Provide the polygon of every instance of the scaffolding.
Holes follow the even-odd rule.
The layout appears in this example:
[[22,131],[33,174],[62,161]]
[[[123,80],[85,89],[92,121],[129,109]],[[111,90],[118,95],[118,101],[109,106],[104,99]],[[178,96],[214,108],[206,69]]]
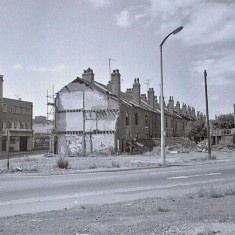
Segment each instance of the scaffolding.
[[50,138],[49,151],[51,153],[55,153],[55,148],[54,144],[55,136],[54,137],[55,129],[55,99],[54,86],[52,86],[52,93],[50,96],[48,90],[47,91],[47,112],[46,121],[48,125],[51,120],[53,124],[53,126],[52,130],[47,130],[48,134],[50,134]]

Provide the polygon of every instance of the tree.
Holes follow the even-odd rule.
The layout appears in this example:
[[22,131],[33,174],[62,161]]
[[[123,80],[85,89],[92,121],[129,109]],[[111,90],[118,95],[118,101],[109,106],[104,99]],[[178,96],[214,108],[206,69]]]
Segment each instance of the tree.
[[217,120],[213,120],[212,123],[215,128],[224,129],[230,129],[235,128],[234,122],[234,118],[233,114],[223,114],[219,115],[216,119]]
[[195,141],[197,143],[201,141],[205,138],[207,137],[207,129],[204,120],[195,120],[197,121],[190,122],[188,123],[186,132],[189,139]]

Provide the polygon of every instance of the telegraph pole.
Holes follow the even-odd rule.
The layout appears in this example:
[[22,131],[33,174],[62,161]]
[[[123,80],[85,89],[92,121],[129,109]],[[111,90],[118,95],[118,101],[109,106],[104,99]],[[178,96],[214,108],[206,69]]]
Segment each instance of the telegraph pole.
[[207,85],[207,73],[205,69],[204,71],[205,87],[205,95],[206,105],[206,109],[207,125],[207,131],[208,147],[208,159],[211,159],[211,145],[210,132],[209,119],[209,115],[208,100]]
[[10,139],[10,135],[9,131],[10,133],[9,129],[6,129],[7,135],[7,168],[9,172],[9,163],[10,165],[9,160],[9,153]]
[[86,132],[85,123],[86,114],[85,111],[85,89],[83,92],[83,156],[87,155],[86,154],[86,141],[85,130]]

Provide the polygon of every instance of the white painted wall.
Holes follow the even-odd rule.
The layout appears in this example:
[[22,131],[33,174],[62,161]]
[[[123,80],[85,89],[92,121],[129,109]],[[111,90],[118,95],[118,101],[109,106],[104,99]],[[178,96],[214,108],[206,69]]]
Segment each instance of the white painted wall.
[[[119,113],[111,112],[106,111],[105,115],[101,115],[98,113],[93,112],[89,112],[89,110],[96,111],[112,109],[119,109],[119,103],[111,98],[105,94],[95,90],[88,89],[84,90],[83,84],[81,90],[68,92],[64,87],[59,94],[57,100],[56,104],[59,111],[66,110],[72,110],[83,109],[83,93],[84,91],[85,103],[86,117],[85,124],[85,128],[86,132],[92,131],[97,129],[101,131],[116,131],[116,124]],[[83,131],[83,112],[68,112],[64,113],[56,113],[56,123],[57,131],[61,132],[68,131]],[[58,153],[64,155],[81,155],[83,152],[83,135],[78,135],[60,134],[58,138]],[[86,142],[86,153],[90,153],[92,145],[92,151],[102,151],[115,148],[115,134],[92,134],[92,136],[88,135],[85,136]],[[68,86],[69,90],[71,87]]]

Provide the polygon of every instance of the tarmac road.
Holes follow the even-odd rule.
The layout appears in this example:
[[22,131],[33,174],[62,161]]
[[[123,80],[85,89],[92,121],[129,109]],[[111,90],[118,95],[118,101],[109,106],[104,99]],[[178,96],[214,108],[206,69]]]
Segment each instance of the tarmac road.
[[163,197],[173,195],[180,195],[186,193],[192,192],[203,186],[226,184],[234,184],[235,180],[235,166],[233,162],[217,163],[210,164],[172,167],[163,168],[140,169],[125,171],[120,171],[85,173],[80,173],[60,175],[53,175],[43,176],[30,174],[20,175],[0,175],[0,217],[29,213],[33,213],[70,208],[77,205],[81,205],[107,203],[111,203],[154,197]]

